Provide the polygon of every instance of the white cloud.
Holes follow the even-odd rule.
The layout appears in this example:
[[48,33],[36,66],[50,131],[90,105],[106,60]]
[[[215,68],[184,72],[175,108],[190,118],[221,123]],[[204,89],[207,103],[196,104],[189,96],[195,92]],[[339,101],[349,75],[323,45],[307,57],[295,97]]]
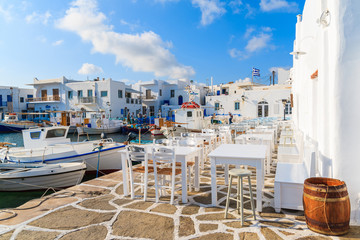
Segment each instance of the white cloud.
[[244,79],[240,79],[236,80],[236,82],[243,83],[251,82],[251,79],[247,77]]
[[222,3],[218,0],[192,0],[192,4],[196,6],[197,7],[199,7],[202,13],[201,21],[201,25],[205,26],[211,24],[215,19],[221,17],[224,13],[225,15],[226,11],[224,7],[223,8],[224,3]]
[[234,14],[239,14],[241,11],[241,6],[243,5],[242,0],[233,0],[231,1],[230,1],[228,5],[229,5],[232,10]]
[[34,12],[31,14],[26,16],[25,19],[27,23],[41,23],[45,25],[47,24],[50,17],[52,16],[49,11],[44,12],[46,13],[40,14],[36,12]]
[[62,44],[63,42],[63,40],[59,40],[52,43],[53,46],[58,46]]
[[235,58],[241,60],[247,59],[249,56],[248,54],[235,48],[233,48],[229,50],[229,55],[233,58]]
[[189,77],[196,74],[192,67],[183,65],[177,62],[176,58],[168,49],[170,44],[163,41],[159,35],[151,31],[140,33],[142,34],[131,34],[119,33],[112,31],[113,27],[105,24],[106,16],[102,13],[98,11],[96,0],[78,0],[71,3],[71,7],[66,11],[66,15],[55,23],[58,28],[74,32],[80,36],[84,41],[91,42],[93,46],[92,52],[115,55],[116,61],[130,68],[134,71],[151,72],[157,77],[164,76],[168,76],[172,78],[176,78]]
[[38,40],[43,43],[46,43],[47,42],[47,38],[43,36],[38,36],[37,39]]
[[249,40],[247,46],[244,48],[249,52],[253,52],[258,51],[262,49],[267,47],[271,39],[272,35],[267,33],[262,33],[258,34],[260,35],[254,36]]
[[155,0],[155,2],[163,3],[172,2],[177,2],[180,0]]
[[248,27],[246,30],[245,35],[244,33],[244,38],[246,38],[246,39],[250,37],[252,33],[256,30],[254,27]]
[[233,58],[235,58],[239,60],[243,60],[249,58],[253,54],[263,49],[273,49],[276,47],[270,44],[270,43],[272,39],[272,29],[268,27],[262,27],[260,31],[253,27],[248,27],[244,35],[244,38],[249,40],[248,41],[244,49],[245,50],[239,50],[235,48],[230,49],[229,51],[229,55]]
[[286,0],[261,0],[260,5],[261,10],[265,12],[268,12],[276,10],[283,10],[289,12],[294,12],[298,11],[298,4],[295,2],[289,2]]
[[129,27],[130,30],[133,31],[140,26],[139,25],[139,24],[134,23],[130,23],[122,19],[121,18],[120,23],[123,25]]
[[6,22],[10,22],[12,20],[12,16],[11,11],[12,5],[10,6],[6,9],[2,6],[0,4],[0,17],[4,17],[3,18]]
[[93,64],[88,63],[84,63],[80,69],[78,71],[79,74],[85,75],[89,75],[101,73],[103,72],[103,69],[102,68],[97,66]]

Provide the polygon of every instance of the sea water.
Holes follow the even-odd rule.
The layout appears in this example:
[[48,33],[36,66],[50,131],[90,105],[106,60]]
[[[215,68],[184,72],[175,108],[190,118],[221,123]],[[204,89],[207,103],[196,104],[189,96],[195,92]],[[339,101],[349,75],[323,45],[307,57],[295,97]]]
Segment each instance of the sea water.
[[[32,199],[39,198],[45,193],[45,190],[39,190],[41,191],[19,192],[0,192],[0,209],[9,208],[14,208],[19,206],[27,202]],[[0,142],[7,142],[17,144],[13,147],[22,147],[23,145],[22,133],[0,133]],[[124,134],[116,133],[111,134],[107,134],[106,137],[112,139],[117,142],[123,142],[127,140],[128,135]],[[141,143],[148,143],[152,142],[153,136],[149,133],[141,135]],[[86,181],[95,178],[95,174],[90,174],[86,173],[82,181]],[[72,142],[76,142],[78,138],[77,134],[72,134],[68,134],[68,138],[70,138]],[[89,135],[89,140],[96,140],[100,139],[100,135]],[[88,137],[84,136],[80,136],[79,141],[84,141]],[[138,142],[139,135],[137,139],[132,142]],[[48,194],[54,193],[52,191],[48,191]]]

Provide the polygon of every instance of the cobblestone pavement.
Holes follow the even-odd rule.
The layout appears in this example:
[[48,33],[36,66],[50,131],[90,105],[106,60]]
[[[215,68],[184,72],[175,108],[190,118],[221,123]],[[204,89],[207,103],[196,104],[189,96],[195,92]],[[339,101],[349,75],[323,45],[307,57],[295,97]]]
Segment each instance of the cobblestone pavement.
[[[210,239],[276,239],[300,239],[304,240],[319,239],[360,239],[360,227],[353,226],[347,235],[340,237],[331,237],[314,233],[307,228],[302,211],[283,211],[279,213],[275,213],[273,206],[275,166],[273,166],[270,174],[266,175],[264,191],[263,212],[257,213],[256,220],[249,219],[242,228],[237,214],[233,212],[229,214],[228,219],[224,219],[224,208],[227,189],[224,185],[219,189],[218,198],[221,207],[215,208],[210,206],[211,201],[210,184],[210,169],[208,165],[201,173],[201,186],[199,192],[189,192],[189,201],[186,205],[177,200],[174,205],[169,205],[169,197],[163,197],[159,203],[155,203],[154,190],[150,188],[148,201],[144,202],[140,197],[141,193],[140,189],[136,190],[139,197],[134,200],[123,196],[121,171],[100,177],[62,191],[45,201],[39,199],[33,200],[21,206],[22,210],[14,210],[16,217],[11,217],[13,213],[0,213],[0,219],[9,217],[9,219],[0,221],[0,240],[9,239],[84,239],[88,240],[111,239]],[[224,184],[224,177],[220,175],[218,179],[219,185]],[[253,171],[252,179],[256,185],[255,169],[249,169]],[[250,214],[250,204],[247,204],[245,214]],[[218,167],[218,173],[221,174],[222,169]],[[41,206],[34,207],[42,201]],[[245,195],[248,189],[245,185]]]

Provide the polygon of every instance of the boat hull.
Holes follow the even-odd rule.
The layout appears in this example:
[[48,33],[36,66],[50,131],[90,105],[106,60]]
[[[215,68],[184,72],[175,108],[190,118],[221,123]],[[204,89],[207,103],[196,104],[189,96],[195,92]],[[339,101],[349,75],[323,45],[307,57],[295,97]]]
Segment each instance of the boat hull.
[[100,128],[96,128],[82,127],[78,127],[77,129],[78,133],[83,134],[96,135],[100,135],[102,133],[108,134],[120,132],[121,128],[120,126],[118,127]]
[[35,124],[16,124],[4,123],[0,123],[0,133],[3,133],[8,132],[6,133],[13,132],[20,132],[25,129],[27,129],[31,127],[37,127],[37,125]]
[[76,164],[72,164],[58,164],[62,167],[58,167],[60,168],[49,166],[41,167],[38,169],[33,169],[27,172],[24,172],[4,174],[0,173],[0,191],[27,191],[44,189],[53,188],[55,189],[64,188],[76,185],[80,183],[83,177],[86,170],[86,165],[82,163]]
[[[43,149],[39,149],[37,155],[33,149],[30,155],[25,156],[24,154],[27,153],[29,154],[29,151],[24,151],[23,155],[10,152],[7,157],[7,161],[17,163],[51,163],[51,164],[67,162],[80,162],[84,161],[87,167],[87,171],[97,171],[99,161],[99,171],[106,173],[121,170],[121,163],[120,154],[117,152],[126,145],[118,144],[113,144],[100,150],[100,158],[99,156],[99,152],[95,147],[95,143],[90,142],[78,143],[81,144],[89,144],[86,146],[84,146],[85,150],[77,150],[75,145],[74,150],[55,153],[51,153],[56,150],[52,149],[53,148],[61,149],[59,148],[63,147],[71,148],[71,144],[61,144],[47,148],[45,153]],[[4,162],[4,155],[0,157]],[[45,154],[41,156],[41,152],[42,150]]]

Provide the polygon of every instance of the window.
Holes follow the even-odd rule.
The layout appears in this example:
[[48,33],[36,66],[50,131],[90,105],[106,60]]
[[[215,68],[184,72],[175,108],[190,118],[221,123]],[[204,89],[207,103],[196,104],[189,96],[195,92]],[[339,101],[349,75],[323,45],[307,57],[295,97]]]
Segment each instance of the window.
[[93,90],[87,90],[87,95],[88,97],[92,97],[93,95]]
[[78,90],[78,98],[82,98],[83,96],[83,91],[82,90]]
[[123,98],[123,91],[122,90],[118,90],[118,98]]
[[46,137],[47,138],[53,138],[60,137],[64,137],[66,132],[66,129],[63,129],[59,128],[61,129],[56,129],[48,130]]
[[27,94],[27,98],[33,98],[33,95],[29,94],[28,96]]
[[171,90],[170,94],[171,96],[170,95],[171,98],[175,97],[175,90]]
[[190,111],[187,112],[187,117],[192,117],[192,112]]
[[68,91],[68,99],[73,99],[73,91]]
[[290,101],[287,101],[285,105],[285,114],[292,114],[292,110],[291,103]]
[[154,114],[155,110],[153,109],[155,109],[154,106],[150,106],[150,116],[154,116]]
[[23,103],[24,101],[24,97],[20,97],[20,102]]
[[39,131],[35,132],[31,132],[30,135],[31,139],[39,139],[41,134],[41,132]]
[[152,90],[148,89],[146,91],[146,99],[151,99],[151,91]]
[[159,92],[159,96],[162,96],[162,89],[160,89]]
[[106,91],[101,91],[101,97],[107,97],[108,96],[108,92]]
[[134,104],[134,99],[131,99],[131,104]]
[[264,101],[262,101],[258,103],[258,117],[268,117],[268,106],[269,108],[268,102]]
[[219,108],[219,103],[215,103],[215,110],[219,110],[220,106]]
[[234,110],[239,110],[240,108],[240,102],[235,102],[235,105]]

